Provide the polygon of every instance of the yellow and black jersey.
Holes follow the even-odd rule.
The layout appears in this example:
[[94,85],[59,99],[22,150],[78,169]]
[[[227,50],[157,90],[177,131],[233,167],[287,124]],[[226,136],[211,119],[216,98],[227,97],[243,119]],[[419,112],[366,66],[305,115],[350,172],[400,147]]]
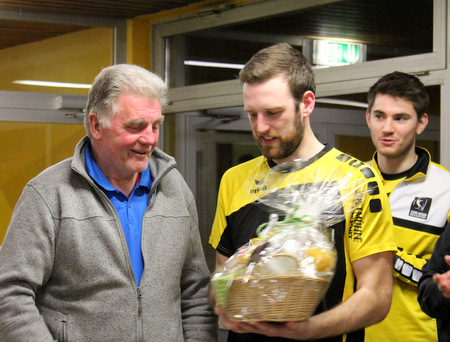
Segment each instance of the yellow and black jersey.
[[[323,301],[319,305],[316,313],[330,309],[350,297],[354,292],[356,285],[351,262],[379,252],[396,251],[392,220],[389,208],[389,202],[379,177],[370,166],[333,148],[325,147],[318,155],[304,163],[301,168],[287,173],[280,173],[276,182],[269,175],[275,164],[262,156],[229,169],[222,178],[219,190],[217,208],[209,243],[220,253],[229,258],[240,247],[256,236],[256,230],[259,225],[268,221],[270,211],[258,200],[275,190],[273,184],[280,188],[297,184],[312,184],[324,182],[340,182],[345,179],[346,184],[340,186],[343,198],[347,198],[344,193],[352,191],[352,186],[367,190],[359,200],[347,202],[343,201],[343,212],[352,212],[342,221],[331,226],[338,257],[336,274]],[[364,341],[364,331],[358,331],[348,335],[329,339],[326,341],[360,341]],[[249,341],[266,341],[260,336],[254,339],[248,338],[242,340]],[[350,211],[346,206],[352,206]]]
[[437,341],[437,332],[436,321],[423,313],[417,301],[417,284],[422,274],[422,267],[431,256],[434,246],[450,217],[450,172],[438,164],[431,161],[428,151],[416,146],[416,152],[418,159],[412,168],[399,174],[391,175],[381,173],[378,167],[375,154],[371,164],[381,176],[389,197],[398,248],[397,253],[394,257],[394,286],[393,299],[390,312],[384,321],[368,329],[367,334],[369,341],[378,341],[382,340],[393,341]]

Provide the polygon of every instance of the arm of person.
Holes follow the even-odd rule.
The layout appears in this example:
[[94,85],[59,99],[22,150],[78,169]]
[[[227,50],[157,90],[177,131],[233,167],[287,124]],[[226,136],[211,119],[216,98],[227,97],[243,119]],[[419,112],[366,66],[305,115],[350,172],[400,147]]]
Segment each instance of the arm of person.
[[[434,284],[435,282],[439,290],[445,298],[450,299],[450,271],[448,271],[442,274],[436,273],[432,277]],[[444,258],[445,262],[450,266],[450,255],[445,255]]]
[[196,209],[193,197],[190,206],[191,219],[190,238],[190,252],[186,257],[181,282],[181,304],[183,327],[186,342],[193,341],[216,341],[217,337],[217,319],[208,301],[208,292],[210,277],[210,273],[207,266],[202,247],[200,235],[198,229]]
[[[438,318],[450,318],[450,271],[443,273],[436,273],[430,269],[429,272],[425,272],[419,283],[418,292],[418,300],[423,311],[431,317]],[[445,255],[446,262],[450,264],[450,255]]]
[[423,274],[419,282],[418,289],[418,301],[423,311],[428,315],[435,318],[450,318],[450,245],[449,239],[450,237],[450,231],[448,225],[444,232],[439,238],[435,245],[433,253],[430,259],[423,268]]
[[229,259],[229,258],[225,256],[218,252],[216,252],[216,268],[221,265]]
[[46,342],[53,341],[53,337],[48,328],[35,303],[36,294],[46,283],[52,272],[55,244],[55,223],[43,200],[32,186],[27,185],[24,190],[14,210],[8,230],[0,250],[0,341],[25,341]]
[[[219,305],[215,303],[217,302],[216,299],[214,290],[212,286],[210,286],[208,295],[211,307],[213,307],[215,311],[216,309],[216,304],[218,309],[219,307]],[[216,258],[215,269],[217,270],[220,265],[221,265],[229,259],[229,258],[225,256],[218,252],[216,252]]]
[[353,266],[357,281],[357,290],[349,299],[332,309],[299,322],[288,322],[283,324],[262,322],[251,324],[241,323],[229,321],[221,308],[216,305],[216,313],[220,315],[223,324],[228,328],[240,333],[255,333],[273,336],[302,340],[318,339],[345,334],[379,322],[384,319],[389,311],[392,297],[392,281],[391,270],[393,252],[383,252],[362,258],[353,262]]

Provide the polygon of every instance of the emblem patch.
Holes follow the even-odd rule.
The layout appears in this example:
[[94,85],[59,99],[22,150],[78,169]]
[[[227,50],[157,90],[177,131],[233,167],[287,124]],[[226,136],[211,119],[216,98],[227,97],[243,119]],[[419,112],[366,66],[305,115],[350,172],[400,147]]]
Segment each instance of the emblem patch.
[[409,216],[422,219],[427,219],[428,215],[431,205],[432,200],[431,198],[423,197],[416,197],[412,203],[410,209]]

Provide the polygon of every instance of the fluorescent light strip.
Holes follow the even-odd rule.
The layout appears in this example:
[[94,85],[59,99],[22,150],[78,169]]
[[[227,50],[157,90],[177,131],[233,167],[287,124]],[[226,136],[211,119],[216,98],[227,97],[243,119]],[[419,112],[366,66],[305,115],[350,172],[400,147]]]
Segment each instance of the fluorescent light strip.
[[338,105],[356,107],[367,109],[368,105],[367,103],[360,102],[348,100],[335,99],[331,98],[316,98],[316,103],[322,103]]
[[244,64],[221,63],[211,62],[199,61],[191,60],[187,60],[183,62],[185,65],[194,66],[208,67],[221,68],[238,69],[242,69],[244,66]]
[[88,89],[92,86],[89,84],[67,83],[63,82],[54,82],[44,81],[24,80],[16,80],[11,83],[18,84],[26,85],[39,86],[53,87],[72,88],[77,88]]

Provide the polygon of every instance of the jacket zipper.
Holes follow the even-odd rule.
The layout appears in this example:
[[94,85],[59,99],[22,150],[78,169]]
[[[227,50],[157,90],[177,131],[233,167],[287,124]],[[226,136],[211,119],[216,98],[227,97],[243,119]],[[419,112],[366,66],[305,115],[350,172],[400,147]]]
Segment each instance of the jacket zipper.
[[137,330],[137,341],[141,342],[142,340],[143,342],[143,331],[142,312],[142,295],[140,287],[137,287],[138,307],[138,311]]
[[66,320],[64,319],[62,320],[61,321],[61,328],[60,335],[58,339],[59,342],[65,342],[66,340]]

